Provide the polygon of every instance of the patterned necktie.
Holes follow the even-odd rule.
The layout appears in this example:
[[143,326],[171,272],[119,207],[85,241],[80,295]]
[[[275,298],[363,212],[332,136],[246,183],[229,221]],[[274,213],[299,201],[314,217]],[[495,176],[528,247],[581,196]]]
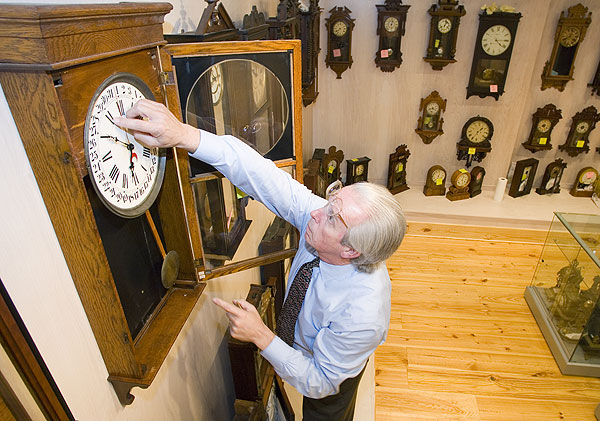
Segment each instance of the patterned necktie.
[[294,342],[295,325],[305,297],[306,292],[310,282],[313,268],[319,264],[319,259],[318,257],[313,260],[305,263],[301,266],[295,277],[291,286],[287,297],[284,303],[277,322],[277,334],[282,340],[290,346],[292,346]]

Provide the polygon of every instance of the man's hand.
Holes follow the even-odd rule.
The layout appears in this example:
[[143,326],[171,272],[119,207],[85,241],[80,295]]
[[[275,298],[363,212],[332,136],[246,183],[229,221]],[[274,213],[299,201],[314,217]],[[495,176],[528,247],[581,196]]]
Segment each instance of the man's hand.
[[216,297],[212,299],[214,303],[225,310],[230,324],[230,330],[232,337],[239,340],[253,343],[263,351],[271,342],[275,335],[263,322],[256,308],[251,304],[244,300],[234,300],[233,305]]
[[200,132],[195,128],[179,121],[163,104],[152,101],[146,99],[142,99],[126,112],[126,118],[120,117],[114,117],[115,124],[127,130],[134,135],[135,139],[140,142],[149,147],[159,147],[163,148],[176,147],[182,148],[190,152],[194,152],[198,147],[200,140]]

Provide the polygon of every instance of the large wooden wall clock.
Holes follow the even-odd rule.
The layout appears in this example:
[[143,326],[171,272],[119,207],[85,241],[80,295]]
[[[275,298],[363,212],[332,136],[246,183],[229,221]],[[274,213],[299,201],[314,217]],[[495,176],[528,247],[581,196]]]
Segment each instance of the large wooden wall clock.
[[427,53],[423,60],[431,64],[433,70],[442,70],[446,65],[456,62],[455,56],[460,18],[466,14],[464,6],[458,4],[458,0],[438,0],[438,5],[433,4],[428,11],[431,17],[429,39]]
[[567,152],[569,156],[574,157],[582,153],[588,153],[590,149],[589,144],[589,136],[592,130],[595,128],[596,124],[600,119],[600,114],[594,106],[590,106],[577,113],[573,116],[569,133],[566,142],[558,147],[559,150]]
[[383,72],[391,72],[401,65],[402,61],[401,43],[402,37],[405,32],[405,24],[408,10],[411,5],[402,5],[402,0],[386,0],[384,5],[376,5],[377,11],[377,30],[376,32],[379,37],[379,44],[375,59],[376,66]]
[[421,99],[419,111],[421,112],[415,132],[418,134],[425,144],[429,144],[438,136],[443,134],[443,122],[442,113],[445,112],[447,100],[440,97],[439,93],[437,91],[433,91],[425,98]]
[[551,133],[558,122],[562,117],[562,111],[553,104],[547,104],[542,108],[538,108],[532,116],[532,125],[529,136],[526,142],[522,143],[524,147],[534,153],[541,150],[548,150],[552,149],[551,140]]
[[318,95],[318,56],[320,52],[320,17],[322,9],[319,7],[318,0],[310,0],[309,6],[307,10],[299,12],[301,25],[300,35],[302,44],[302,89],[303,105],[307,106],[314,102]]
[[328,35],[327,42],[326,66],[331,68],[337,75],[337,79],[341,79],[341,74],[351,66],[353,62],[352,55],[352,33],[354,26],[354,20],[350,16],[351,11],[346,7],[335,7],[330,10],[330,16],[326,20],[326,26]]
[[493,97],[497,100],[504,93],[512,52],[514,45],[519,21],[521,17],[520,13],[496,11],[490,14],[483,10],[479,16],[479,24],[469,82],[467,89],[467,99],[474,94],[482,98],[489,96]]
[[[283,135],[274,147],[281,156],[265,154],[302,181],[300,125],[300,41],[258,41],[246,43],[242,52],[239,43],[193,43],[167,47],[161,30],[164,17],[173,7],[168,3],[121,3],[96,5],[3,5],[0,9],[0,24],[4,31],[0,41],[0,81],[65,258],[117,396],[123,405],[133,402],[132,387],[149,387],[203,290],[207,279],[284,259],[296,253],[292,248],[212,268],[207,260],[200,228],[205,209],[200,204],[190,157],[184,150],[146,148],[112,123],[112,117],[123,114],[139,97],[153,98],[168,105],[179,119],[191,110],[181,106],[174,78],[180,87],[198,80],[205,94],[198,102],[224,108],[234,92],[251,104],[252,90],[229,86],[234,75],[250,88],[248,72],[236,74],[222,73],[221,98],[213,104],[210,67],[201,74],[192,72],[197,60],[230,62],[244,52],[269,66],[273,61],[283,66],[273,72],[288,75],[281,83],[289,99]],[[167,265],[173,279],[164,283],[163,264],[174,251],[179,264]],[[190,73],[174,73],[174,62],[190,56]],[[255,112],[269,111],[268,100]]]
[[567,83],[571,80],[573,80],[574,66],[579,47],[585,36],[587,29],[591,22],[591,12],[586,15],[588,9],[580,3],[569,8],[566,16],[564,11],[561,13],[555,34],[553,47],[550,59],[546,63],[541,77],[542,81],[541,90],[544,90],[550,87],[563,91]]

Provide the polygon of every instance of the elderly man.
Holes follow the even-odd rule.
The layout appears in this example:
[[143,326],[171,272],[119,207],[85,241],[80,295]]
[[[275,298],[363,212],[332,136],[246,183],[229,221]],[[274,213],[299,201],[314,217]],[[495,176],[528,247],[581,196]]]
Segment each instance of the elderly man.
[[295,226],[301,233],[298,251],[292,263],[285,301],[278,322],[277,335],[263,323],[255,308],[244,300],[234,300],[233,305],[215,297],[214,303],[224,309],[229,319],[232,336],[243,341],[253,342],[282,378],[304,395],[303,408],[304,419],[313,420],[353,419],[357,389],[368,358],[385,339],[389,326],[391,285],[385,262],[401,244],[406,228],[405,219],[398,203],[385,188],[369,183],[360,183],[342,188],[339,180],[328,188],[327,200],[317,196],[248,146],[232,136],[217,136],[180,122],[161,104],[142,99],[126,113],[128,118],[115,118],[117,124],[134,132],[135,138],[148,146],[183,148],[196,158],[214,166],[234,184]]

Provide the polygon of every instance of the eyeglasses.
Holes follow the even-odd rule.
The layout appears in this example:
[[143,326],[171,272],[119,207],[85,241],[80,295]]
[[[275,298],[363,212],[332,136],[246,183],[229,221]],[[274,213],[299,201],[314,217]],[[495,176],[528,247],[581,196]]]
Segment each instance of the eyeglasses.
[[337,196],[342,187],[342,184],[340,180],[336,180],[336,181],[329,185],[326,190],[326,198],[328,201],[326,208],[326,214],[330,223],[334,224],[335,219],[337,216],[348,230],[348,226],[341,215],[341,212],[343,204],[342,199]]

